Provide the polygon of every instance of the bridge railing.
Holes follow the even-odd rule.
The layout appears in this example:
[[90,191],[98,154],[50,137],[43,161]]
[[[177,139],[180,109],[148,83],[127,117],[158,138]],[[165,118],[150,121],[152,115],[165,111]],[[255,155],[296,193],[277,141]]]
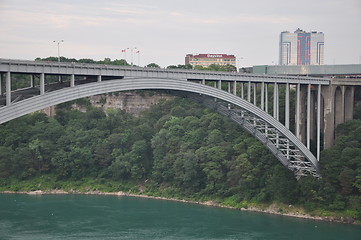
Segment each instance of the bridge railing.
[[38,74],[42,73],[49,74],[63,74],[67,75],[71,74],[82,75],[99,75],[125,77],[158,77],[184,79],[190,79],[214,81],[220,80],[225,81],[233,81],[246,82],[250,81],[255,82],[265,82],[274,83],[272,82],[284,83],[288,82],[293,83],[307,83],[329,85],[331,79],[327,78],[319,78],[296,76],[284,76],[266,75],[232,72],[222,72],[201,70],[148,68],[133,66],[125,66],[101,64],[95,64],[63,62],[37,61],[24,60],[4,59],[0,59],[0,72],[5,73],[9,72],[18,73]]

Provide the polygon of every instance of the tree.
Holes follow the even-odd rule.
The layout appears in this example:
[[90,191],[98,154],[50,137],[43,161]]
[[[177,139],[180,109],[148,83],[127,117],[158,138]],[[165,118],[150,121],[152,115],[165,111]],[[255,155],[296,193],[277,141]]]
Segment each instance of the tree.
[[212,64],[207,67],[200,66],[198,65],[193,68],[197,70],[201,70],[218,71],[235,72],[237,72],[237,68],[235,66],[228,64],[226,65]]
[[178,154],[176,158],[172,167],[174,168],[175,176],[174,175],[175,184],[181,188],[184,192],[189,193],[193,193],[199,191],[201,186],[200,168],[197,156],[195,154],[191,149],[187,151],[183,151]]
[[131,175],[131,167],[132,169],[131,161],[132,155],[129,153],[122,154],[119,150],[114,150],[112,154],[114,158],[114,160],[109,168],[111,172],[112,177],[115,179],[122,180],[129,179]]
[[148,145],[145,140],[140,140],[136,142],[132,145],[132,149],[130,153],[132,154],[131,158],[132,164],[131,175],[133,179],[143,179],[146,177],[147,173],[149,173],[151,168],[150,164],[151,164],[149,151],[147,150],[149,149]]
[[145,67],[152,68],[162,68],[157,64],[155,63],[151,63],[149,64]]
[[350,195],[352,192],[353,194],[354,188],[353,183],[354,183],[356,176],[355,171],[349,168],[344,168],[341,172],[338,177],[340,182],[341,188],[341,193],[344,195]]
[[288,203],[294,204],[297,200],[298,193],[298,189],[296,179],[294,178],[292,173],[285,168],[279,164],[273,167],[273,173],[268,180],[268,183],[266,188],[267,192],[271,198],[272,200],[282,202],[287,204]]
[[193,69],[193,66],[189,64],[183,65],[179,64],[177,65],[173,65],[167,66],[167,69]]
[[61,150],[55,152],[51,160],[54,170],[58,175],[58,178],[61,179],[70,177],[72,175],[72,171],[74,168],[74,162],[69,157],[69,153],[61,149]]
[[68,153],[68,157],[69,161],[71,161],[73,165],[72,172],[72,176],[76,179],[80,179],[86,176],[90,176],[94,175],[95,171],[94,165],[92,159],[91,149],[85,146],[83,147],[77,147],[75,146],[71,147],[71,151]]
[[93,155],[92,155],[94,163],[97,167],[98,170],[102,170],[105,169],[110,166],[110,165],[114,159],[113,158],[112,154],[111,154],[113,149],[110,143],[106,140],[101,141],[101,138],[99,143],[95,145]]
[[6,147],[0,146],[0,178],[5,178],[11,176],[12,172],[13,174],[12,163],[12,157],[14,153],[12,149],[8,147]]

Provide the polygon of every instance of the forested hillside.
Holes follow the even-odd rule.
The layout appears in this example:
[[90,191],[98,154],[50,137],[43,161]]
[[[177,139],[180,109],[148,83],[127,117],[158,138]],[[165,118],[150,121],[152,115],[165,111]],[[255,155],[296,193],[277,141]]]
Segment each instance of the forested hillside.
[[323,151],[321,161],[322,180],[307,176],[297,181],[292,173],[287,169],[259,142],[230,120],[185,99],[175,98],[174,100],[164,101],[144,112],[142,116],[137,118],[122,111],[109,109],[105,112],[82,101],[89,108],[86,113],[68,109],[69,104],[64,104],[58,108],[56,116],[52,119],[41,113],[31,114],[0,125],[0,190],[31,190],[83,186],[85,182],[91,185],[87,190],[122,191],[140,192],[149,194],[200,200],[205,199],[215,199],[233,206],[246,206],[245,203],[281,203],[299,205],[310,211],[314,210],[340,212],[356,219],[361,219],[361,120],[353,120],[341,125],[338,129],[338,137],[333,148]]

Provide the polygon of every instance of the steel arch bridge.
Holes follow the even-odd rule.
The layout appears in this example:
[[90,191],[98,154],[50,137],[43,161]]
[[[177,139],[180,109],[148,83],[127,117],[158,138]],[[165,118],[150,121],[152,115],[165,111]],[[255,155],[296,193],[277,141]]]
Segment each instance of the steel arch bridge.
[[0,109],[0,124],[35,111],[69,101],[89,96],[111,92],[137,90],[168,90],[185,93],[189,98],[197,101],[213,109],[237,123],[263,143],[278,159],[282,164],[293,172],[297,178],[308,175],[320,178],[318,161],[315,157],[295,135],[276,119],[252,103],[229,92],[213,87],[180,79],[152,77],[138,77],[128,78],[126,77],[121,79],[113,79],[110,81],[103,81],[93,82],[75,86],[71,83],[69,87],[49,92],[43,92],[39,95],[28,98],[17,102],[15,101]]

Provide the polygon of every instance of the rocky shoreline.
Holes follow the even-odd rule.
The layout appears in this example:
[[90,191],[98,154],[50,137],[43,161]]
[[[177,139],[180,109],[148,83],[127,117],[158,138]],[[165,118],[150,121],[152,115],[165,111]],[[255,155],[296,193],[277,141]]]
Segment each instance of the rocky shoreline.
[[[308,214],[288,211],[289,212],[280,212],[275,205],[271,205],[264,209],[258,208],[256,207],[240,208],[225,206],[213,201],[207,201],[203,202],[172,198],[159,197],[140,194],[133,194],[120,191],[118,192],[108,192],[94,191],[82,192],[74,190],[66,191],[61,189],[52,190],[44,191],[40,190],[32,191],[1,191],[0,193],[7,194],[18,194],[37,195],[60,194],[58,195],[71,194],[94,195],[117,196],[121,196],[143,198],[162,200],[180,202],[192,204],[197,204],[206,206],[226,208],[231,209],[243,211],[256,212],[283,216],[300,218],[321,221],[334,222],[338,223],[357,224],[352,218],[336,217],[332,216],[326,217],[316,216],[312,216]],[[289,207],[291,208],[291,204]]]

